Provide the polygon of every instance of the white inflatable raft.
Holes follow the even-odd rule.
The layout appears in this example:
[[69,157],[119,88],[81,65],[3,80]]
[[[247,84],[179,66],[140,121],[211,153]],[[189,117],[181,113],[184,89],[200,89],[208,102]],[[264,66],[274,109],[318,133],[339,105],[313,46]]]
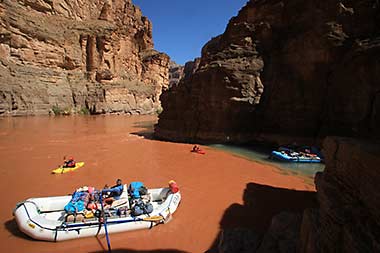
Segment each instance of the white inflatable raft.
[[[114,233],[153,227],[158,224],[165,223],[176,210],[180,202],[181,198],[180,192],[173,193],[169,188],[148,189],[149,195],[154,208],[152,213],[138,216],[131,216],[130,214],[120,215],[112,215],[106,218],[105,223],[100,219],[95,217],[76,222],[65,222],[66,214],[63,207],[71,200],[71,196],[61,196],[51,197],[31,198],[17,204],[14,213],[15,219],[21,231],[34,239],[48,241],[61,241],[105,234],[105,226],[106,224],[108,233]],[[129,206],[127,188],[125,184],[123,193],[120,199]]]

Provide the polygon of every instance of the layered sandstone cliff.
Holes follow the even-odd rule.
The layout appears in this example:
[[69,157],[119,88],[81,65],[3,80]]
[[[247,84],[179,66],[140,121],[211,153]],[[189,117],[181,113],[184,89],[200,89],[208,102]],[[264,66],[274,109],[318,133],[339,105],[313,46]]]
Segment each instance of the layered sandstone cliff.
[[156,135],[161,138],[182,141],[207,141],[230,142],[266,141],[287,142],[306,138],[310,141],[321,136],[336,134],[351,136],[379,136],[380,118],[380,75],[379,68],[380,44],[379,1],[362,0],[358,1],[346,1],[328,0],[323,2],[310,0],[305,1],[295,0],[288,1],[274,0],[266,1],[250,0],[237,17],[232,18],[223,34],[210,40],[203,48],[201,62],[196,72],[162,95],[163,112],[156,127]]
[[17,1],[5,0],[0,2],[0,115],[18,115],[47,114],[53,109],[71,112],[88,111],[95,113],[152,113],[160,106],[159,96],[163,87],[168,86],[168,56],[153,49],[152,34],[152,24],[130,0],[92,0],[88,1],[76,0],[72,1],[54,0],[23,0]]

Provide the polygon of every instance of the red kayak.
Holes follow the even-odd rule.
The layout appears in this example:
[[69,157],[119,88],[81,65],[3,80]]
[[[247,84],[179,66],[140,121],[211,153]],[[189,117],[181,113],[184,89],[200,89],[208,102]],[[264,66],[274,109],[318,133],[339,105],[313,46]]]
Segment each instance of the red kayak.
[[189,151],[195,153],[200,154],[204,154],[207,153],[203,150],[198,150],[196,151],[194,150]]

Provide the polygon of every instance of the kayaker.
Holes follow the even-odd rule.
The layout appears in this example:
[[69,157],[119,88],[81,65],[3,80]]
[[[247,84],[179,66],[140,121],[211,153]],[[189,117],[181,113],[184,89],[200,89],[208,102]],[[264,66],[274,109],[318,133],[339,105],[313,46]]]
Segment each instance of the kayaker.
[[199,152],[200,150],[200,148],[196,145],[194,145],[192,151],[195,152]]
[[69,157],[66,161],[66,157],[64,157],[64,161],[63,168],[72,168],[76,166],[76,163],[73,157]]

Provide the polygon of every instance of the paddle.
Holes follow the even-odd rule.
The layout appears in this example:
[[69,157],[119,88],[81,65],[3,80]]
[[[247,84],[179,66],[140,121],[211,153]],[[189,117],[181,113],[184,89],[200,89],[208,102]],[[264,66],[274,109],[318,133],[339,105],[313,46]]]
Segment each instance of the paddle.
[[166,219],[162,216],[158,216],[158,215],[156,216],[151,216],[144,218],[140,219],[143,221],[148,221],[159,222]]
[[101,204],[103,219],[105,231],[107,243],[108,248],[108,252],[111,253],[110,239],[109,238],[107,227],[107,222],[104,210],[102,195],[103,195],[101,190],[100,193],[100,195],[99,200]]
[[[121,221],[117,221],[116,220],[117,224],[134,222],[138,221],[157,222],[161,222],[163,221],[164,223],[171,219],[171,216],[170,216],[166,218],[160,215],[154,215],[156,216],[152,216],[143,218],[134,218],[129,220]],[[70,228],[87,226],[91,226],[99,224],[101,225],[101,223],[99,222],[85,222],[87,223],[83,223],[75,224],[77,223],[69,224],[65,224],[64,228]],[[111,222],[112,224],[112,221]]]
[[64,163],[64,165],[60,165],[59,167],[61,168],[61,174],[63,174],[64,173],[65,167],[64,168],[66,160],[66,156],[63,157]]

